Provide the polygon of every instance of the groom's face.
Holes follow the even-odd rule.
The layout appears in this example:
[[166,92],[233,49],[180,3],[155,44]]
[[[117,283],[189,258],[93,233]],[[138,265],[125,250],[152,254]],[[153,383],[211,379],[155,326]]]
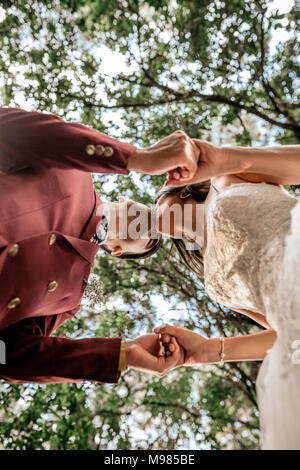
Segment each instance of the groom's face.
[[143,204],[133,201],[129,201],[125,200],[116,204],[115,210],[111,215],[109,219],[109,228],[108,237],[104,247],[108,248],[112,253],[116,253],[116,248],[120,254],[133,253],[137,254],[146,252],[154,245],[156,233],[154,227],[154,215],[150,208]]

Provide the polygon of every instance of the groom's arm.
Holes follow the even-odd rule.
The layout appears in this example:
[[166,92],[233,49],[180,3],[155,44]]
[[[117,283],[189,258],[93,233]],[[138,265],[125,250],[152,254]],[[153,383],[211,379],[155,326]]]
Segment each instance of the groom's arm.
[[50,383],[92,381],[100,383],[118,383],[122,368],[121,357],[121,338],[99,338],[71,339],[46,335],[44,329],[45,321],[44,317],[34,317],[22,321],[12,326],[0,331],[0,339],[5,347],[5,360],[0,362],[0,378],[13,383]]
[[9,174],[27,167],[41,168],[46,167],[54,167],[68,169],[76,169],[91,172],[129,174],[127,167],[129,157],[137,151],[135,146],[113,139],[103,133],[78,123],[68,123],[56,115],[37,112],[28,112],[21,109],[11,108],[0,108],[0,173]]
[[12,173],[30,167],[37,168],[54,167],[68,169],[76,169],[84,171],[100,173],[117,173],[126,175],[132,170],[151,175],[163,174],[176,168],[183,179],[194,175],[197,168],[199,153],[198,147],[181,131],[176,131],[172,134],[160,140],[156,145],[142,149],[138,149],[134,146],[109,137],[103,133],[78,123],[68,123],[59,117],[55,115],[38,112],[28,112],[21,109],[11,108],[0,108],[0,176]]

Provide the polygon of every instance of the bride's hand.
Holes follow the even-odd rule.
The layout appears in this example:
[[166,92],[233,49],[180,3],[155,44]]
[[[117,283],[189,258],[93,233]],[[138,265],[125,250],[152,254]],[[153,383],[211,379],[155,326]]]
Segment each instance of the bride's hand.
[[198,162],[198,167],[193,178],[183,181],[176,169],[171,171],[169,171],[167,180],[165,184],[168,185],[180,186],[189,184],[198,183],[221,175],[237,173],[241,171],[241,164],[240,160],[232,156],[232,154],[226,151],[226,147],[217,147],[208,142],[196,139],[192,139],[200,151],[200,154]]
[[161,339],[166,351],[165,353],[168,357],[168,352],[173,353],[173,346],[171,343],[171,337],[175,337],[179,345],[183,348],[185,352],[184,365],[192,365],[213,362],[213,358],[217,357],[216,350],[218,347],[213,340],[207,339],[192,331],[181,327],[167,324],[165,325],[154,329],[154,332],[161,335]]

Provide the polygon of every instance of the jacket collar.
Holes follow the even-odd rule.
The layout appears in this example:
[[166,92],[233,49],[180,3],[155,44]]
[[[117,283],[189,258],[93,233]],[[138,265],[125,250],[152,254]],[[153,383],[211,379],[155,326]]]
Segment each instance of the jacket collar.
[[90,218],[84,230],[79,238],[67,235],[65,237],[79,253],[83,257],[90,263],[92,264],[97,253],[99,249],[98,245],[89,241],[96,232],[97,225],[101,220],[105,210],[105,202],[102,201],[94,189],[95,202],[93,210]]

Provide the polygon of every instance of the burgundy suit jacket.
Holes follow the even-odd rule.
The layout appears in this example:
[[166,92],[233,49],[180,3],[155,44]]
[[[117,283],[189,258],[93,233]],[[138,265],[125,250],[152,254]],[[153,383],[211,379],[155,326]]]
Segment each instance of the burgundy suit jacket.
[[[96,215],[97,208],[101,208],[101,201],[94,190],[90,172],[128,174],[127,165],[128,156],[136,150],[134,146],[115,140],[102,133],[80,124],[66,122],[54,115],[9,108],[0,108],[0,340],[4,341],[6,352],[6,363],[0,365],[0,378],[15,383],[30,382],[45,383],[91,381],[116,383],[121,375],[118,366],[121,338],[89,338],[73,340],[49,335],[64,322],[73,317],[79,309],[81,300],[98,247],[89,241],[102,214]],[[100,144],[109,151],[100,156],[94,149]]]

